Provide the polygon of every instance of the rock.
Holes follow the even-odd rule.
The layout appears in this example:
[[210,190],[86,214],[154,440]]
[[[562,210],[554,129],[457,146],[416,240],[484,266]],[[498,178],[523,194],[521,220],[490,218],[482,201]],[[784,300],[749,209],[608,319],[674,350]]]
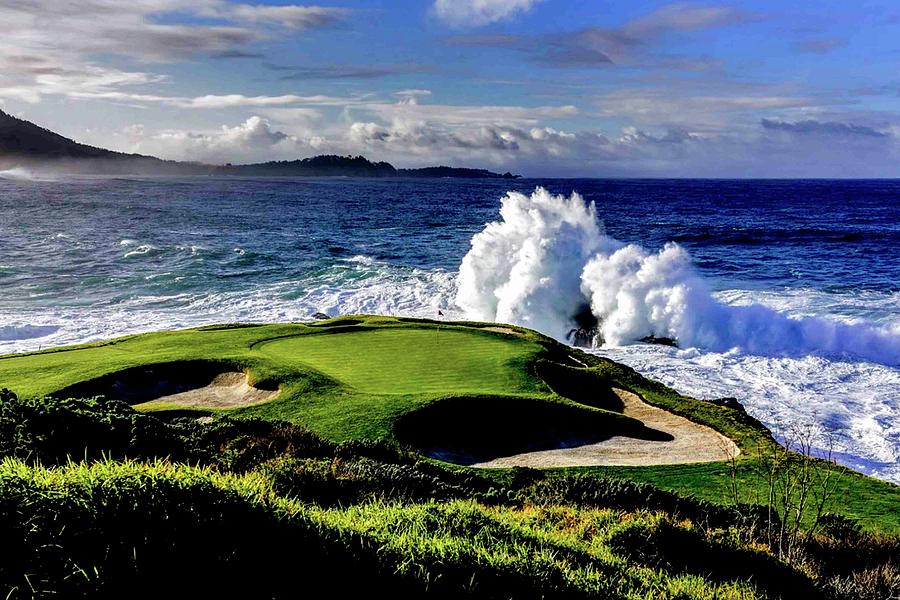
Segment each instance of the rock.
[[568,332],[565,338],[575,346],[590,348],[597,344],[602,344],[603,340],[599,330],[600,322],[592,312],[588,304],[583,304],[572,318],[574,322],[577,326]]
[[740,415],[739,420],[744,423],[752,426],[764,431],[769,432],[768,428],[760,421],[748,413],[742,403],[737,399],[733,397],[726,397],[722,398],[709,400],[710,403],[737,411]]
[[321,312],[317,312],[311,316],[313,318],[317,320],[326,320],[331,318],[330,316]]
[[652,335],[640,339],[640,341],[644,343],[662,345],[674,347],[678,347],[677,341],[675,339],[667,337],[659,337]]
[[732,397],[725,397],[717,399],[710,400],[711,403],[718,405],[723,406],[737,410],[746,414],[746,410],[742,404],[736,398]]
[[595,340],[600,344],[602,344],[602,339],[596,339],[600,336],[598,329],[594,328],[591,329],[577,328],[572,330],[566,335],[566,339],[571,342],[573,346],[580,347],[591,348],[594,346]]

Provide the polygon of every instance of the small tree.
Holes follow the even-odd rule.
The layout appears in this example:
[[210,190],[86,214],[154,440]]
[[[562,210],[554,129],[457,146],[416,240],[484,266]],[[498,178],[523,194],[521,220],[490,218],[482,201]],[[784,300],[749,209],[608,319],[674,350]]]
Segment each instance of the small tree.
[[765,504],[768,510],[767,536],[770,547],[777,550],[778,556],[789,560],[794,558],[797,542],[807,535],[811,535],[820,526],[833,495],[833,438],[828,434],[823,451],[814,442],[821,437],[813,425],[790,427],[784,434],[775,433],[783,442],[763,442],[758,445],[758,458],[766,492]]

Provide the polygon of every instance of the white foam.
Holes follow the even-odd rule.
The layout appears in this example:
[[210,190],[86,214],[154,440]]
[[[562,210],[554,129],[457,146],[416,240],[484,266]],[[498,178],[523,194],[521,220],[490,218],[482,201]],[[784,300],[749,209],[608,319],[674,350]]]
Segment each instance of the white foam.
[[470,318],[513,323],[531,327],[560,339],[575,326],[574,316],[587,304],[599,322],[603,343],[617,347],[650,336],[675,338],[681,346],[723,352],[733,348],[752,354],[772,356],[849,356],[889,365],[900,364],[900,332],[868,322],[849,323],[813,316],[795,317],[760,304],[732,305],[718,300],[693,268],[689,254],[680,246],[670,242],[657,252],[650,252],[635,244],[624,244],[604,234],[593,203],[588,204],[575,192],[568,199],[539,188],[530,196],[510,191],[501,203],[501,221],[490,223],[472,239],[472,247],[461,263],[457,302]]
[[874,476],[900,483],[900,369],[866,362],[839,361],[816,356],[796,357],[777,357],[757,356],[734,352],[706,352],[695,349],[686,351],[662,346],[639,344],[614,348],[600,348],[593,351],[631,366],[643,374],[666,384],[685,394],[704,399],[711,399],[730,396],[738,398],[748,411],[783,438],[790,437],[796,428],[810,426],[817,435],[817,445],[821,452],[830,447],[839,462]]
[[148,244],[141,244],[136,249],[126,252],[123,256],[123,258],[131,258],[150,255],[158,250],[155,246]]
[[47,337],[55,333],[59,330],[60,326],[54,325],[18,324],[20,325],[0,325],[0,342],[12,342],[24,340],[30,340]]
[[[428,270],[394,265],[369,259],[341,262],[301,282],[289,281],[257,286],[249,290],[137,295],[117,300],[115,304],[25,309],[19,308],[0,313],[0,323],[20,321],[59,323],[57,330],[40,340],[23,336],[0,337],[0,354],[37,350],[37,348],[101,340],[127,334],[232,322],[269,322],[308,321],[316,311],[334,315],[364,313],[437,318],[439,309],[447,319],[463,318],[463,314],[453,303],[457,274],[443,270]],[[163,273],[148,277],[162,277]]]
[[59,181],[62,175],[57,173],[53,173],[45,171],[36,172],[26,167],[14,167],[12,168],[0,170],[0,180],[4,180],[18,182],[50,182]]
[[471,319],[512,323],[528,326],[561,339],[572,326],[572,318],[588,300],[579,291],[584,266],[595,253],[611,251],[622,245],[604,234],[593,204],[587,204],[575,193],[571,197],[553,196],[539,187],[531,197],[511,191],[501,202],[501,220],[487,224],[483,231],[473,237],[470,250],[463,259],[459,272],[459,287],[455,301]]
[[23,167],[15,167],[4,170],[0,170],[0,179],[19,181],[30,181],[35,180],[35,175],[29,170]]

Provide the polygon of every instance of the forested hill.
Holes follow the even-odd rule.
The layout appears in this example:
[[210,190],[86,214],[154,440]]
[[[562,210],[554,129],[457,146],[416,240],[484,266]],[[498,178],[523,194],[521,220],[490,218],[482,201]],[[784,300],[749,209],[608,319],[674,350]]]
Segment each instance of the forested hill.
[[319,155],[314,157],[291,161],[274,161],[263,163],[240,165],[225,165],[216,170],[216,174],[259,176],[335,176],[358,177],[446,177],[469,178],[513,178],[518,177],[509,173],[501,174],[482,169],[456,168],[444,166],[409,169],[398,169],[389,163],[381,161],[373,162],[362,156]]

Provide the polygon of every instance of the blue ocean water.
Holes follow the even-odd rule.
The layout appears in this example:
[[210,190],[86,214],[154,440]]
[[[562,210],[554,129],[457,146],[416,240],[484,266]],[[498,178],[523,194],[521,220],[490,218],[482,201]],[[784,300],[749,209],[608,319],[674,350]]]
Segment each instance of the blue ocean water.
[[[825,433],[841,462],[900,483],[900,181],[539,180],[179,179],[37,179],[18,171],[0,175],[0,353],[23,351],[141,331],[219,322],[307,320],[314,311],[336,315],[357,312],[479,318],[504,316],[563,339],[568,307],[583,302],[616,304],[601,314],[609,324],[607,343],[593,350],[622,361],[681,390],[704,398],[735,396],[766,423],[780,431],[810,423]],[[661,335],[671,330],[692,343],[676,348],[630,343],[639,332]],[[522,193],[500,215],[501,200],[510,192]],[[554,195],[581,195],[570,205]],[[594,202],[597,219],[583,208]],[[551,194],[532,196],[539,185]]]

